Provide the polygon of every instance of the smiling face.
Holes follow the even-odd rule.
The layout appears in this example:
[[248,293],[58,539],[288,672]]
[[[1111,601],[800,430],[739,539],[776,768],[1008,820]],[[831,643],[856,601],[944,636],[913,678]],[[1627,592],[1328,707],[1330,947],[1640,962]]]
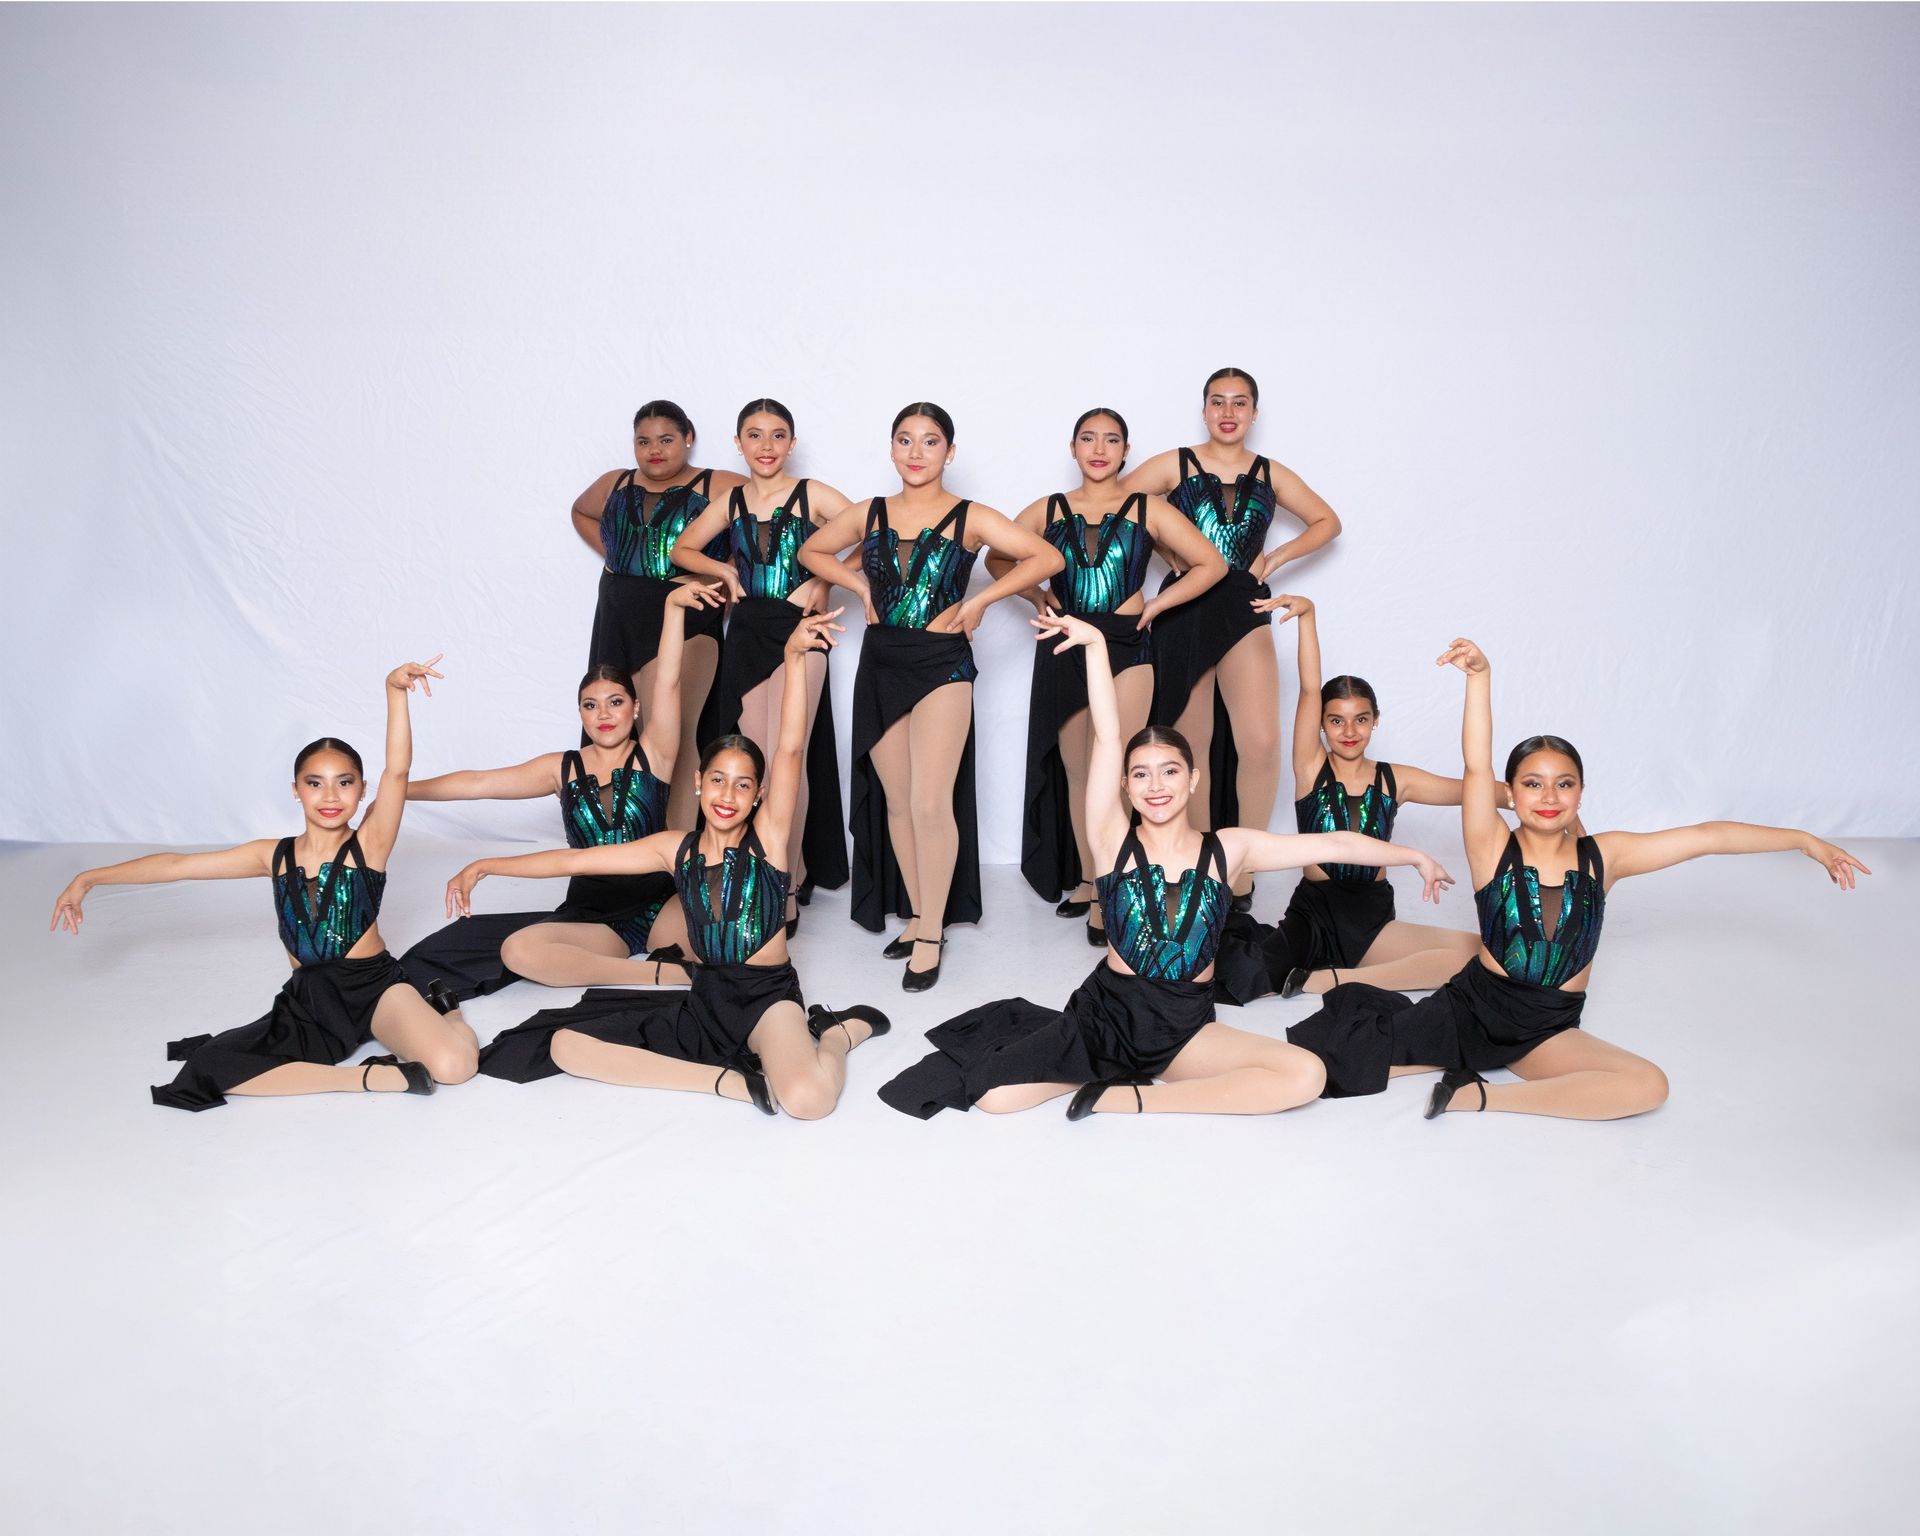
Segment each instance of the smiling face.
[[1324,704],[1321,725],[1329,753],[1343,761],[1354,762],[1366,758],[1377,719],[1377,711],[1367,699],[1357,697],[1329,701]]
[[634,447],[636,463],[646,479],[653,481],[670,481],[687,469],[693,444],[692,440],[670,418],[646,417],[637,422],[634,433]]
[[1510,786],[1514,809],[1523,827],[1536,833],[1555,835],[1565,832],[1577,817],[1584,786],[1578,764],[1561,752],[1543,749],[1529,754],[1516,767]]
[[330,748],[311,754],[299,767],[293,787],[305,815],[308,827],[317,831],[339,831],[348,827],[362,800],[365,786],[363,776],[347,756]]
[[1119,423],[1108,415],[1094,415],[1081,424],[1071,445],[1074,458],[1086,482],[1096,484],[1112,479],[1121,472],[1127,452],[1127,444]]
[[1221,446],[1238,447],[1258,415],[1249,383],[1242,377],[1229,375],[1218,379],[1208,388],[1203,405],[1203,419],[1211,439]]
[[891,444],[891,459],[905,486],[920,487],[937,483],[952,460],[954,450],[938,423],[928,416],[916,415],[904,418],[894,431]]
[[729,748],[716,753],[701,770],[697,789],[700,806],[710,825],[723,832],[742,827],[758,799],[760,780],[751,757],[745,751]]
[[1177,747],[1164,743],[1153,743],[1137,747],[1128,758],[1125,779],[1125,791],[1129,804],[1144,822],[1161,827],[1184,819],[1193,790],[1193,770]]
[[614,746],[625,742],[634,734],[637,706],[631,688],[606,680],[597,680],[588,684],[579,694],[578,703],[583,729],[595,745]]
[[793,429],[780,416],[771,412],[758,412],[747,417],[736,436],[735,443],[755,476],[771,478],[780,474],[794,445]]

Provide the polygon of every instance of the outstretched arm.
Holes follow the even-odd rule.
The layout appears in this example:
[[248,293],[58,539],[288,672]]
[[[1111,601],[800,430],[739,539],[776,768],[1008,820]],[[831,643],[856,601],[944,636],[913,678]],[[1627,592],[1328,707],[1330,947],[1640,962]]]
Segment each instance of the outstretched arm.
[[1476,889],[1493,877],[1510,829],[1498,813],[1497,783],[1492,768],[1492,732],[1489,661],[1479,647],[1469,640],[1458,638],[1437,659],[1436,665],[1456,665],[1466,676],[1462,731],[1464,773],[1461,804],[1463,839]]
[[528,878],[546,878],[580,875],[629,875],[671,871],[673,856],[684,833],[670,830],[629,843],[601,845],[582,849],[556,849],[522,855],[485,858],[469,863],[448,882],[445,907],[449,917],[471,916],[471,893],[480,880],[490,875],[509,875]]
[[1806,831],[1727,821],[1715,821],[1650,833],[1610,832],[1597,836],[1609,885],[1627,877],[1649,873],[1708,855],[1799,851],[1825,867],[1831,881],[1844,889],[1853,889],[1857,874],[1871,874],[1870,870],[1850,854]]
[[788,637],[783,657],[784,677],[781,711],[758,822],[762,842],[772,848],[786,848],[800,786],[804,778],[808,731],[808,693],[805,662],[809,653],[834,649],[845,627],[836,622],[844,610],[837,608],[826,613],[805,615]]
[[562,753],[547,753],[521,764],[488,770],[459,770],[429,778],[409,781],[407,795],[409,802],[438,802],[537,798],[557,791]]
[[1293,539],[1264,554],[1253,566],[1255,576],[1264,581],[1283,566],[1321,548],[1338,536],[1342,529],[1340,519],[1328,503],[1308,486],[1301,477],[1283,465],[1269,461],[1276,500],[1281,507],[1305,524],[1304,531]]
[[82,908],[85,897],[95,886],[151,884],[183,880],[229,879],[270,875],[275,841],[264,838],[221,850],[194,853],[162,852],[80,872],[67,885],[56,900],[49,931],[64,928],[77,935],[83,918]]
[[967,514],[967,531],[978,535],[983,545],[1015,562],[1010,569],[978,593],[964,599],[952,612],[929,623],[929,633],[964,633],[970,640],[987,608],[1000,599],[1036,587],[1061,570],[1065,562],[1059,551],[1036,533],[1020,526],[993,509],[974,503]]
[[717,606],[724,601],[717,586],[680,582],[665,601],[660,644],[656,655],[651,696],[640,742],[652,771],[659,778],[670,780],[674,771],[682,726],[681,677],[685,638],[685,615],[691,608]]
[[1316,864],[1340,863],[1378,867],[1413,867],[1421,873],[1424,899],[1437,902],[1440,892],[1453,884],[1453,877],[1428,855],[1414,848],[1348,831],[1304,834],[1278,834],[1241,827],[1221,829],[1218,835],[1235,874],[1309,867]]
[[[1401,803],[1457,807],[1463,804],[1464,783],[1462,779],[1435,774],[1406,764],[1395,763],[1393,767]],[[1504,811],[1512,808],[1511,790],[1507,785],[1495,780],[1496,805]],[[1585,835],[1577,816],[1572,829],[1575,836]]]
[[[1109,868],[1126,836],[1128,818],[1122,790],[1124,755],[1117,695],[1103,633],[1083,620],[1057,611],[1034,618],[1030,623],[1041,638],[1058,637],[1056,655],[1078,645],[1085,648],[1091,739],[1086,791],[1085,813],[1089,847],[1098,865]],[[1085,871],[1090,880],[1095,871]]]
[[403,663],[386,677],[387,722],[384,755],[376,799],[366,812],[358,832],[363,853],[374,868],[384,868],[398,833],[406,801],[412,754],[409,695],[417,687],[431,698],[431,680],[443,678],[433,667],[442,657],[439,653],[427,663]]

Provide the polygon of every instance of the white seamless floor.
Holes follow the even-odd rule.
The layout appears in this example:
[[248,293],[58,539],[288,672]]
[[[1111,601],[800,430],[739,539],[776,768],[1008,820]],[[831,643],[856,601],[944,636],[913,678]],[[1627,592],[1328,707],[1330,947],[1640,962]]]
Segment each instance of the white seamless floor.
[[[255,1018],[284,976],[261,883],[96,893],[80,940],[44,932],[53,897],[71,870],[121,849],[0,849],[6,1047],[17,1085],[0,1125],[10,1255],[0,1282],[9,1329],[0,1500],[7,1532],[698,1531],[1882,1532],[1914,1528],[1920,1149],[1910,896],[1920,844],[1862,844],[1876,877],[1848,897],[1800,858],[1721,860],[1634,882],[1615,893],[1588,1025],[1668,1069],[1673,1099],[1652,1117],[1603,1126],[1497,1116],[1421,1121],[1424,1083],[1264,1120],[943,1116],[923,1125],[884,1108],[872,1090],[920,1052],[925,1027],[991,995],[1060,1002],[1095,955],[1003,868],[987,870],[988,922],[955,932],[938,990],[908,999],[875,939],[847,924],[844,892],[815,901],[794,948],[810,997],[888,1007],[896,1032],[854,1055],[848,1097],[827,1122],[770,1121],[722,1101],[558,1080],[520,1088],[483,1079],[436,1096],[241,1102],[197,1117],[149,1106],[166,1039]],[[405,841],[382,925],[397,950],[424,932],[465,846]],[[557,996],[523,985],[469,1007],[483,1039]],[[1311,1007],[1307,999],[1222,1013],[1229,1022],[1276,1033]],[[1259,909],[1277,913],[1291,880],[1269,879]],[[1470,899],[1456,891],[1442,918],[1468,927]]]

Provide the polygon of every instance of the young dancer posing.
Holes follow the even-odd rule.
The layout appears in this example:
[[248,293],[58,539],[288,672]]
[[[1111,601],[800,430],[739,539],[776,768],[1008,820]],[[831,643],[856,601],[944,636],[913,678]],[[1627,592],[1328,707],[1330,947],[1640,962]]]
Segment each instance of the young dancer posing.
[[[1217,548],[1230,567],[1228,576],[1196,602],[1176,611],[1156,629],[1154,723],[1177,727],[1198,752],[1202,813],[1214,827],[1236,824],[1264,828],[1271,814],[1281,772],[1277,664],[1268,618],[1253,606],[1273,572],[1329,543],[1342,529],[1336,513],[1296,473],[1246,449],[1244,440],[1258,416],[1258,383],[1239,369],[1220,369],[1209,378],[1202,392],[1208,442],[1155,455],[1122,481],[1123,488],[1166,496]],[[1303,522],[1304,532],[1269,552],[1263,548],[1276,508]],[[1251,880],[1236,889],[1236,907],[1245,910]]]
[[[999,599],[1034,586],[1062,567],[1061,555],[1041,538],[988,507],[951,497],[942,479],[954,456],[954,422],[938,405],[919,401],[894,417],[891,452],[903,489],[896,495],[857,502],[806,541],[799,558],[810,572],[861,597],[868,620],[856,674],[852,731],[853,918],[863,927],[881,932],[889,910],[910,920],[883,954],[908,961],[902,984],[907,991],[925,991],[938,981],[945,923],[977,921],[981,913],[973,757],[972,683],[978,673],[970,641],[986,609]],[[1009,572],[969,598],[967,579],[982,545],[1017,562]],[[850,569],[838,556],[859,543],[860,569]]]
[[[51,926],[79,933],[84,898],[94,886],[251,877],[270,878],[281,940],[293,969],[269,1013],[250,1025],[170,1042],[167,1059],[184,1063],[172,1083],[151,1088],[153,1103],[195,1111],[219,1107],[228,1095],[275,1096],[342,1091],[432,1093],[436,1083],[462,1083],[474,1074],[477,1041],[457,1011],[443,1017],[420,994],[387,950],[377,927],[388,859],[404,812],[411,753],[408,695],[417,684],[429,695],[438,655],[426,664],[405,663],[386,677],[386,750],[378,796],[357,830],[351,822],[366,789],[361,758],[353,748],[330,736],[311,742],[295,759],[293,789],[305,817],[299,836],[254,841],[216,852],[153,854],[77,875],[57,899]],[[349,1067],[338,1065],[374,1038],[396,1053]]]
[[[1585,776],[1577,750],[1557,736],[1533,736],[1514,747],[1505,768],[1519,829],[1511,831],[1497,810],[1488,661],[1474,643],[1458,638],[1438,660],[1466,673],[1462,742],[1466,769],[1461,821],[1480,917],[1481,948],[1443,988],[1416,1002],[1365,984],[1333,987],[1321,1012],[1287,1031],[1289,1039],[1323,1058],[1329,1097],[1376,1093],[1400,1073],[1442,1071],[1428,1101],[1427,1119],[1447,1110],[1495,1110],[1594,1120],[1621,1118],[1649,1111],[1665,1101],[1668,1081],[1656,1066],[1579,1028],[1609,891],[1618,881],[1706,855],[1798,850],[1820,863],[1844,890],[1868,870],[1850,855],[1804,831],[1716,821],[1659,832],[1574,835]],[[1506,1066],[1523,1081],[1490,1085],[1480,1073]]]
[[[1117,411],[1101,407],[1081,414],[1069,441],[1082,481],[1075,493],[1055,493],[1029,505],[1016,520],[1020,527],[1040,535],[1059,552],[1065,565],[1047,588],[1021,593],[1041,613],[1062,612],[1084,619],[1103,633],[1118,694],[1121,736],[1130,737],[1146,723],[1153,690],[1151,626],[1163,612],[1199,597],[1227,574],[1225,560],[1192,523],[1162,497],[1121,491],[1119,479],[1129,446],[1126,423]],[[1032,887],[1047,900],[1061,899],[1055,911],[1063,917],[1082,917],[1092,906],[1092,880],[1084,817],[1089,736],[1084,649],[1062,649],[1048,636],[1036,642],[1029,715],[1021,870]],[[1156,545],[1189,576],[1149,601],[1144,592],[1148,563]],[[986,564],[995,577],[1006,574],[1013,561],[991,554]],[[1089,920],[1089,942],[1106,943],[1098,922]]]
[[660,833],[635,843],[476,861],[448,884],[449,910],[466,911],[474,884],[486,874],[554,875],[672,873],[698,966],[690,995],[591,990],[573,1007],[544,1011],[491,1042],[480,1058],[483,1073],[523,1083],[561,1072],[621,1085],[709,1092],[808,1120],[829,1114],[843,1089],[848,1051],[890,1027],[885,1015],[864,1007],[805,1011],[798,979],[788,956],[783,914],[789,877],[770,850],[785,849],[795,809],[805,749],[805,653],[818,643],[834,644],[836,611],[804,617],[785,644],[785,689],[777,749],[769,772],[756,745],[739,735],[708,744],[698,776],[699,821],[693,833]]
[[[1325,992],[1338,980],[1406,990],[1439,988],[1479,947],[1474,934],[1396,919],[1394,891],[1381,871],[1367,866],[1308,866],[1277,927],[1240,914],[1231,919],[1221,941],[1215,986],[1222,1000],[1242,1005],[1277,992],[1282,997]],[[1255,604],[1262,610],[1297,622],[1299,691],[1293,740],[1296,827],[1301,833],[1347,830],[1389,840],[1401,804],[1460,806],[1463,781],[1367,757],[1380,712],[1372,687],[1361,677],[1339,676],[1323,685],[1315,606],[1303,596],[1277,595]],[[1511,805],[1503,785],[1496,792],[1501,806]]]
[[[751,478],[690,522],[671,551],[675,565],[700,577],[724,583],[733,600],[719,676],[702,727],[702,741],[739,731],[770,752],[783,707],[784,644],[804,612],[819,610],[826,595],[824,584],[799,565],[798,552],[806,537],[848,508],[848,498],[823,481],[795,477],[785,468],[796,441],[794,417],[778,400],[759,399],[740,409],[734,443],[746,459]],[[797,905],[815,885],[834,890],[847,882],[848,870],[826,651],[814,651],[806,657],[808,747],[791,847],[781,851],[796,886],[789,896],[789,933],[798,927]],[[721,559],[701,552],[710,545],[726,549]]]
[[936,1051],[880,1090],[889,1105],[924,1119],[947,1107],[1017,1112],[1071,1092],[1070,1120],[1096,1111],[1272,1113],[1306,1103],[1320,1092],[1325,1076],[1311,1055],[1282,1042],[1213,1021],[1212,961],[1236,872],[1293,868],[1330,861],[1419,867],[1430,898],[1451,879],[1425,854],[1345,831],[1294,837],[1239,827],[1201,833],[1186,818],[1195,780],[1191,755],[1176,731],[1149,726],[1120,749],[1116,695],[1101,632],[1082,620],[1057,614],[1034,619],[1034,628],[1068,646],[1085,646],[1093,740],[1086,817],[1108,936],[1108,953],[1060,1012],[1014,998],[972,1010],[928,1032]]
[[[687,616],[716,610],[724,603],[717,586],[674,584],[667,595],[644,730],[628,671],[605,661],[590,669],[576,693],[586,745],[501,769],[457,771],[413,783],[409,796],[416,801],[513,800],[557,796],[565,839],[574,848],[634,842],[667,828],[668,789],[682,740],[680,676]],[[672,902],[672,881],[659,876],[579,876],[570,882],[564,903],[554,911],[466,915],[424,939],[402,956],[402,965],[437,1007],[492,992],[522,978],[550,986],[617,984],[683,985],[690,979],[683,963],[687,933]]]
[[[612,662],[625,668],[637,695],[652,698],[652,675],[660,645],[666,600],[681,577],[670,552],[689,521],[744,482],[738,474],[691,466],[696,433],[689,416],[673,401],[655,400],[641,406],[634,419],[635,468],[604,472],[575,500],[570,514],[577,532],[603,559],[587,665]],[[724,612],[704,608],[689,621],[682,671],[681,735],[674,756],[668,816],[671,825],[688,825],[698,720],[718,667]]]

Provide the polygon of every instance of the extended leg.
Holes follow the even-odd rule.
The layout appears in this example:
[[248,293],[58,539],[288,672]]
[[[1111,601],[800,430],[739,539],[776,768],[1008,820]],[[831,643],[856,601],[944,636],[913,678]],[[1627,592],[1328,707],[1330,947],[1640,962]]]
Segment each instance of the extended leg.
[[1310,994],[1323,994],[1337,983],[1359,982],[1394,991],[1432,990],[1443,985],[1479,950],[1478,936],[1468,932],[1394,920],[1380,931],[1356,968],[1313,971],[1302,990]]
[[1207,829],[1211,827],[1209,764],[1213,723],[1213,706],[1217,669],[1210,669],[1197,680],[1193,691],[1177,719],[1175,728],[1185,737],[1194,755],[1194,791],[1188,813],[1189,819],[1196,827]]
[[1053,1099],[1075,1092],[1080,1085],[1064,1083],[1031,1083],[1027,1084],[1009,1084],[990,1090],[975,1102],[974,1107],[993,1114],[1022,1112]]
[[[1268,1114],[1290,1109],[1317,1098],[1325,1082],[1324,1067],[1312,1053],[1289,1043],[1210,1022],[1195,1035],[1168,1066],[1162,1082],[1140,1088],[1139,1110],[1149,1113]],[[1136,1108],[1133,1088],[1111,1088],[1095,1106],[1097,1112],[1131,1112]]]
[[823,1118],[833,1110],[844,1087],[848,1051],[871,1036],[870,1026],[857,1017],[827,1029],[818,1043],[812,1038],[799,1005],[785,1000],[772,1006],[754,1027],[747,1046],[758,1057],[777,1103],[793,1118],[810,1120]]
[[[605,923],[542,923],[513,934],[502,947],[502,958],[509,968],[522,977],[549,986],[627,985],[632,986],[684,986],[690,978],[683,967],[629,955],[624,941]],[[648,936],[663,944],[669,941],[660,932],[672,926],[656,920],[656,933]],[[684,943],[684,923],[679,930]],[[670,907],[661,914],[666,919]]]
[[549,1051],[555,1064],[567,1074],[619,1086],[646,1087],[698,1093],[718,1092],[720,1096],[744,1102],[750,1097],[738,1072],[689,1061],[636,1047],[606,1042],[572,1029],[559,1029],[553,1035]]
[[403,1092],[407,1085],[398,1067],[382,1065],[366,1069],[360,1066],[335,1066],[296,1062],[271,1069],[254,1078],[224,1090],[228,1096],[292,1096],[334,1092]]
[[[1218,671],[1219,688],[1232,721],[1239,766],[1236,785],[1240,825],[1265,831],[1272,814],[1280,773],[1279,675],[1271,629],[1264,627],[1241,638],[1221,661]],[[1243,879],[1244,888],[1251,889],[1251,876]]]
[[[915,845],[911,795],[912,781],[909,714],[894,721],[871,750],[870,757],[886,798],[888,828],[893,854],[908,896],[910,908],[916,914],[927,912],[923,899],[917,850]],[[919,934],[917,917],[905,926],[901,937],[912,938]],[[930,918],[930,933],[938,936],[938,912]]]
[[[946,684],[930,692],[909,712],[910,802],[913,838],[919,873],[915,910],[921,914],[915,932],[916,939],[939,939],[958,850],[959,837],[954,808],[954,789],[971,724],[972,684],[960,682]],[[907,962],[911,969],[928,970],[937,957],[925,946]]]
[[[1648,1112],[1665,1102],[1669,1089],[1665,1075],[1655,1064],[1578,1029],[1571,1029],[1551,1038],[1509,1066],[1522,1083],[1485,1083],[1486,1110],[1590,1120],[1610,1120]],[[1480,1085],[1471,1084],[1455,1092],[1448,1111],[1474,1111],[1480,1109]]]

